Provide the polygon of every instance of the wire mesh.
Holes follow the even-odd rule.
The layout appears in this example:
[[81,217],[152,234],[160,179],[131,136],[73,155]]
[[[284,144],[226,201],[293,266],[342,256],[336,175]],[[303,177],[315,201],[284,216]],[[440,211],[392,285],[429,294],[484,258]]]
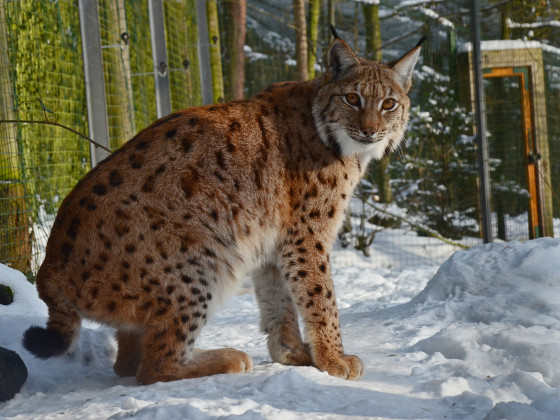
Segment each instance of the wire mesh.
[[124,0],[99,0],[99,24],[101,32],[105,88],[110,145],[113,150],[119,147],[131,138],[135,132],[135,125],[133,107],[132,73],[131,68],[130,51],[127,38],[128,31]]
[[[87,132],[87,118],[85,103],[78,10],[74,2],[61,0],[57,2],[35,1],[1,2],[0,35],[2,39],[2,86],[3,118],[38,122],[49,120],[74,128],[81,132]],[[0,181],[3,190],[0,196],[0,217],[1,221],[0,260],[26,273],[36,270],[44,249],[51,222],[61,201],[75,184],[89,170],[89,145],[67,129],[31,123],[5,124],[0,125],[1,149]]]
[[155,92],[154,68],[152,59],[152,55],[148,9],[148,1],[125,0],[125,9],[127,24],[127,29],[129,36],[129,49],[131,70],[132,88],[132,96],[134,115],[134,123],[135,131],[138,131],[146,127],[157,119]]
[[202,97],[199,67],[198,36],[196,17],[196,0],[169,0],[164,2],[164,8],[167,49],[169,68],[171,99],[171,106],[173,111],[202,104]]
[[[550,178],[539,172],[539,176],[546,188],[552,192],[553,214],[555,220],[560,219],[560,115],[557,111],[560,107],[560,45],[553,46],[547,45],[543,45],[543,52],[545,83],[547,117],[546,121],[548,132],[550,163]],[[555,226],[555,236],[560,236],[559,227]]]

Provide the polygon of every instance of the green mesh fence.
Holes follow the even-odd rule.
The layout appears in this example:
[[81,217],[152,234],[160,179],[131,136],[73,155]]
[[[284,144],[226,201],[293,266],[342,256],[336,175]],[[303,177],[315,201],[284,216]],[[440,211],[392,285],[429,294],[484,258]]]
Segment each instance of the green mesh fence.
[[130,49],[126,42],[128,31],[124,0],[100,0],[99,5],[99,23],[102,41],[104,76],[109,131],[110,147],[115,150],[132,137],[135,131],[135,125],[134,121]]
[[[1,2],[0,35],[2,39],[2,118],[35,121],[53,121],[87,133],[87,122],[78,9],[75,2],[60,0],[56,2],[33,1]],[[34,123],[0,125],[0,180],[2,187],[0,195],[0,260],[24,272],[34,271],[44,249],[50,225],[62,200],[79,179],[89,170],[89,145],[74,134],[62,128]]]
[[170,82],[171,98],[171,107],[173,111],[202,104],[202,96],[199,67],[198,32],[196,17],[196,0],[169,0],[164,2],[165,30],[166,35]]
[[157,118],[155,94],[155,83],[153,75],[153,67],[149,20],[148,11],[148,5],[147,1],[125,0],[125,9],[127,24],[127,31],[129,35],[129,47],[132,87],[132,96],[134,115],[134,124],[136,131],[143,129],[153,122]]
[[[90,168],[89,143],[78,135],[62,127],[48,124],[57,123],[87,136],[88,130],[78,1],[21,0],[0,3],[0,119],[22,123],[0,123],[0,262],[32,275],[42,261],[49,231],[61,201]],[[99,0],[99,16],[109,130],[110,147],[114,150],[156,119],[155,91],[147,1],[123,0]],[[168,1],[164,2],[171,83],[172,110],[176,110],[201,103],[200,75],[198,69],[197,27],[194,0],[184,1]]]

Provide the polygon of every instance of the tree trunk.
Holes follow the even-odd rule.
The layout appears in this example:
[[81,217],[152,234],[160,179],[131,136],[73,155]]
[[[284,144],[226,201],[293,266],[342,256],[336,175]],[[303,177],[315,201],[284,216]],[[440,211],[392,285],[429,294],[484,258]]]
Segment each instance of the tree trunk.
[[310,0],[309,13],[309,27],[308,56],[308,78],[312,80],[315,76],[315,66],[317,58],[318,25],[319,21],[319,14],[322,2],[321,0]]
[[229,58],[227,66],[227,74],[226,95],[229,100],[239,100],[244,98],[245,76],[245,56],[244,49],[246,37],[246,14],[247,0],[228,0],[224,3],[225,15],[226,31],[228,38],[226,39],[227,45],[226,51],[228,52]]
[[501,39],[505,40],[511,38],[511,32],[509,26],[507,25],[507,21],[511,16],[511,4],[507,1],[501,8]]
[[328,7],[327,5],[328,10],[327,12],[328,24],[332,24],[334,26],[336,25],[335,18],[335,6],[336,0],[328,0]]
[[[363,12],[365,20],[366,36],[366,48],[365,55],[368,59],[378,61],[382,60],[379,8],[379,4],[363,4]],[[392,193],[389,181],[388,167],[390,162],[390,156],[385,156],[378,162],[374,162],[375,167],[376,179],[380,201],[385,203],[389,203],[393,201]]]
[[382,59],[381,44],[380,19],[379,18],[379,4],[363,4],[363,12],[365,20],[366,36],[366,50],[365,55],[367,59],[378,61]]
[[224,90],[221,55],[220,38],[217,7],[217,0],[208,0],[206,3],[207,12],[208,28],[210,58],[210,62],[212,78],[212,82],[213,102],[224,102]]
[[309,79],[307,68],[307,43],[305,9],[305,0],[293,0],[294,14],[294,20],[296,31],[296,50],[297,72],[297,79],[303,81]]

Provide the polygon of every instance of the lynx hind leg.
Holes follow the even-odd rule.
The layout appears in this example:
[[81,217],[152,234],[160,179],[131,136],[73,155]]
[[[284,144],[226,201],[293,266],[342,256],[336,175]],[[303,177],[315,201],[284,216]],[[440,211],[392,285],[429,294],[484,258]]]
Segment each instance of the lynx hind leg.
[[161,328],[153,328],[145,332],[141,339],[142,358],[136,374],[137,381],[142,384],[151,384],[157,382],[164,382],[220,374],[243,373],[252,371],[252,359],[245,353],[234,349],[228,348],[205,351],[191,348],[196,334],[195,323],[188,328],[183,329],[177,328],[173,322]]
[[308,346],[303,342],[298,323],[298,317],[296,309],[278,269],[273,266],[267,266],[254,275],[256,294],[261,314],[261,330],[268,335],[267,342],[270,355],[274,361],[286,365],[307,366],[312,365],[312,361]]
[[140,333],[134,331],[118,330],[116,334],[118,345],[118,351],[117,358],[114,365],[114,372],[119,376],[125,377],[130,376],[135,376],[141,361],[142,355],[140,337],[141,337]]

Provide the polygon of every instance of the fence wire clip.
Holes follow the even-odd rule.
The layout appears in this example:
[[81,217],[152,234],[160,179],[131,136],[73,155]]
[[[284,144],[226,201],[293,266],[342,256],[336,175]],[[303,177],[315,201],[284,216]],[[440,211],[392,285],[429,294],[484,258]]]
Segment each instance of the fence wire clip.
[[124,50],[128,49],[130,36],[129,36],[128,32],[123,32],[120,36],[122,42],[121,44],[105,45],[100,47],[103,49],[116,48],[120,48]]
[[186,59],[181,63],[183,64],[183,68],[170,68],[169,70],[170,72],[175,71],[183,72],[187,72],[190,64],[190,60]]
[[157,74],[161,77],[165,77],[167,74],[168,66],[166,62],[165,61],[161,61],[156,69]]

